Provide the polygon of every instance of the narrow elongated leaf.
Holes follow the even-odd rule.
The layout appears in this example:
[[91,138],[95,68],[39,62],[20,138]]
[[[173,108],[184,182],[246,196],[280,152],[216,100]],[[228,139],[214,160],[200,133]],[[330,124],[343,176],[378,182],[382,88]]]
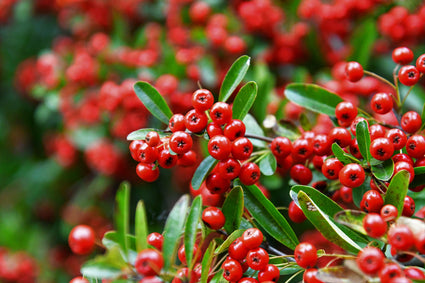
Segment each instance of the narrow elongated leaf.
[[203,181],[205,180],[209,173],[213,168],[218,161],[211,156],[209,155],[200,163],[195,172],[192,178],[191,183],[194,190],[198,190],[200,187]]
[[159,93],[153,86],[146,82],[137,82],[134,86],[135,93],[142,102],[146,108],[150,111],[151,114],[162,122],[168,124],[169,120],[173,114],[163,97]]
[[241,88],[234,100],[232,109],[232,113],[233,119],[236,119],[243,120],[243,119],[249,111],[253,104],[256,98],[258,89],[256,82],[250,81]]
[[289,248],[294,249],[299,242],[295,233],[285,218],[276,208],[264,195],[256,185],[252,185],[250,186],[243,186],[245,201],[245,206],[261,227],[269,234],[278,241]]
[[327,90],[319,86],[313,84],[295,83],[290,83],[286,88],[284,92],[286,97],[291,101],[303,107],[312,111],[325,114],[329,116],[335,116],[335,109],[336,105],[344,100],[334,93]]
[[135,221],[135,225],[136,247],[136,251],[138,252],[147,248],[147,237],[148,231],[146,214],[144,205],[143,201],[140,200],[137,205],[136,210]]
[[310,198],[314,199],[317,204],[318,205],[324,210],[326,214],[332,216],[339,212],[343,210],[344,209],[331,199],[316,189],[312,187],[308,186],[296,185],[291,188],[291,194],[290,194],[294,201],[298,201],[297,197],[299,192],[302,191],[307,194]]
[[343,163],[344,165],[355,162],[355,163],[359,163],[359,159],[358,161],[356,158],[349,154],[344,151],[337,143],[333,143],[332,146],[332,151],[337,159]]
[[304,213],[307,218],[321,233],[324,237],[351,253],[357,254],[362,248],[358,244],[355,238],[360,238],[358,237],[353,237],[355,235],[353,231],[349,235],[345,234],[347,233],[349,228],[339,225],[314,202],[305,192],[301,191],[298,194],[298,201]]
[[345,210],[337,213],[334,217],[335,221],[339,223],[347,226],[361,233],[362,234],[367,235],[367,233],[363,226],[363,218],[367,215],[365,212],[356,210]]
[[194,247],[196,241],[196,237],[199,220],[200,220],[202,211],[202,200],[201,196],[197,196],[193,201],[186,221],[185,227],[184,240],[185,252],[187,263],[190,269],[192,267],[192,263]]
[[216,249],[214,252],[215,255],[222,253],[227,250],[231,243],[237,239],[238,237],[242,236],[242,235],[245,230],[241,229],[240,229],[232,232],[222,244],[218,247]]
[[301,136],[301,132],[298,128],[294,123],[293,121],[285,120],[280,120],[277,124],[273,129],[274,132],[278,135],[286,137],[291,140],[295,140]]
[[81,272],[84,276],[85,277],[99,279],[113,279],[119,277],[122,273],[122,267],[120,267],[110,263],[100,262],[93,260],[94,261],[89,261],[82,266],[81,268]]
[[216,247],[216,243],[215,241],[211,241],[207,249],[204,254],[202,261],[201,278],[201,283],[207,283],[211,265],[213,259],[215,247]]
[[370,147],[371,140],[368,125],[366,121],[360,121],[356,126],[356,135],[359,149],[361,154],[365,160],[369,162],[371,160]]
[[418,186],[423,185],[425,184],[425,166],[421,166],[419,167],[415,167],[414,170],[414,178],[412,182],[410,183],[409,187],[414,188]]
[[384,204],[391,204],[395,206],[398,210],[399,217],[403,211],[404,199],[407,194],[410,176],[409,172],[405,170],[401,170],[393,177],[388,187],[384,200]]
[[372,173],[376,178],[380,180],[387,181],[390,179],[393,174],[394,170],[394,163],[392,159],[389,159],[380,164],[371,166]]
[[224,227],[225,231],[229,234],[240,227],[244,206],[244,200],[242,188],[239,186],[235,186],[231,191],[226,198],[222,207],[222,211],[226,219]]
[[[102,241],[103,246],[104,245],[107,250],[114,248],[115,246],[120,247],[119,242],[118,244],[119,239],[117,231],[109,231],[104,234]],[[129,245],[128,247],[130,251],[131,250],[136,251],[136,240],[135,236],[129,234],[128,233],[126,237]]]
[[170,213],[166,221],[163,233],[164,240],[163,245],[164,270],[168,270],[175,262],[176,252],[178,248],[180,242],[180,238],[183,232],[187,213],[189,208],[189,195],[184,195],[177,201]]
[[117,192],[116,197],[115,225],[117,229],[118,242],[120,247],[124,254],[124,256],[128,261],[128,247],[129,245],[126,236],[129,232],[129,213],[130,191],[130,186],[128,182],[122,182]]
[[269,153],[267,153],[265,157],[260,160],[259,165],[260,170],[262,174],[266,176],[270,176],[274,174],[276,170],[277,164],[276,158],[274,156],[270,151]]
[[244,77],[249,67],[250,63],[250,57],[245,55],[238,58],[232,65],[228,71],[224,79],[220,89],[219,96],[219,101],[225,102],[230,97],[233,92],[237,87]]
[[[253,116],[248,113],[243,120],[244,123],[246,127],[246,135],[254,135],[264,137],[264,132],[260,125],[257,122]],[[254,146],[261,147],[266,147],[266,143],[264,141],[257,139],[253,138],[249,138]]]
[[304,112],[302,112],[299,119],[300,121],[301,126],[304,131],[308,131],[312,130],[312,126],[307,116]]
[[143,140],[145,139],[147,134],[152,131],[156,132],[159,134],[160,138],[170,135],[171,134],[154,128],[144,128],[132,132],[127,136],[127,140]]

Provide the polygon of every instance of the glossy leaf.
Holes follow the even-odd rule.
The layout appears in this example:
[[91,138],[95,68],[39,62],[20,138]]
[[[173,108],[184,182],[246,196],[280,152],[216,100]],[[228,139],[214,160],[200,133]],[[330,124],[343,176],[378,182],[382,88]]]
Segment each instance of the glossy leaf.
[[383,181],[388,181],[391,177],[393,175],[394,169],[394,164],[392,159],[389,159],[385,161],[384,162],[377,165],[372,165],[371,167],[372,173],[375,177],[376,178]]
[[243,120],[243,119],[249,111],[253,104],[256,98],[258,89],[256,82],[250,81],[241,88],[235,98],[233,104],[232,111],[233,119],[236,119]]
[[100,262],[93,260],[94,261],[89,261],[84,264],[81,268],[81,273],[82,273],[84,277],[100,279],[113,279],[121,275],[122,273],[122,267],[118,266],[115,265],[110,263]]
[[277,124],[273,129],[274,131],[277,135],[286,137],[291,140],[295,140],[301,136],[301,133],[299,129],[292,121],[286,120],[280,120]]
[[232,232],[220,246],[215,249],[214,253],[216,255],[220,254],[226,251],[232,242],[236,240],[238,237],[242,236],[242,235],[245,230],[241,229],[240,229]]
[[367,235],[366,231],[363,227],[363,218],[367,215],[365,212],[357,210],[345,210],[338,212],[334,217],[335,221],[339,223],[349,227],[354,230],[359,232],[362,234]]
[[414,167],[414,172],[415,176],[418,175],[425,174],[425,166],[417,166],[419,167]]
[[299,119],[300,120],[300,124],[302,128],[304,131],[308,131],[312,130],[312,126],[307,116],[304,112],[302,112]]
[[[320,207],[326,208],[323,206],[318,206],[304,191],[300,191],[297,196],[300,206],[308,220],[317,228],[325,238],[351,253],[357,254],[362,248],[358,245],[357,240],[356,234],[348,228],[337,224],[333,219],[333,215],[331,216],[325,213]],[[349,232],[349,235],[346,233]]]
[[[260,136],[264,137],[264,132],[260,125],[257,122],[253,116],[248,113],[243,120],[244,123],[246,127],[246,135],[253,135]],[[259,147],[266,147],[266,143],[264,141],[257,139],[252,138],[250,139],[253,145]]]
[[262,174],[266,176],[270,176],[274,174],[276,170],[277,164],[276,158],[274,156],[271,152],[268,152],[260,161],[258,165]]
[[232,94],[244,77],[249,67],[250,63],[250,57],[245,55],[238,58],[232,65],[228,71],[224,79],[220,89],[219,96],[219,101],[225,102]]
[[187,262],[189,267],[192,267],[193,251],[196,240],[198,225],[199,221],[201,217],[202,209],[202,200],[201,196],[197,196],[193,201],[188,215],[186,220],[184,238],[185,253]]
[[120,247],[124,254],[124,257],[128,259],[128,247],[129,245],[126,236],[129,232],[129,214],[130,192],[130,186],[128,182],[122,182],[117,192],[116,197],[115,225],[117,230],[118,242]]
[[332,216],[336,214],[338,212],[343,210],[344,209],[331,199],[316,189],[312,187],[308,186],[296,185],[291,188],[291,194],[290,194],[293,200],[297,202],[298,201],[297,197],[299,192],[301,191],[305,192],[308,196],[315,200],[316,202],[321,208],[326,209],[325,211],[328,215]]
[[419,167],[415,167],[414,170],[415,175],[413,180],[410,184],[409,187],[413,188],[418,186],[423,185],[425,184],[425,166],[421,166]]
[[173,114],[163,97],[159,93],[153,86],[146,82],[137,82],[134,86],[135,93],[142,102],[146,108],[150,111],[151,114],[165,124],[168,124],[169,120]]
[[211,156],[209,154],[199,165],[196,170],[192,178],[192,179],[191,183],[194,190],[198,190],[203,182],[205,180],[209,173],[211,171],[218,161]]
[[136,248],[137,252],[138,252],[147,248],[147,237],[148,231],[146,213],[144,204],[142,200],[140,200],[137,205],[136,209],[135,220],[135,228],[136,244]]
[[178,247],[180,238],[184,230],[184,226],[186,218],[187,213],[189,208],[189,196],[184,194],[177,202],[174,206],[169,215],[166,221],[163,233],[164,240],[163,245],[164,270],[168,270],[175,262]]
[[371,159],[371,155],[369,150],[371,141],[370,134],[367,122],[365,121],[360,121],[356,126],[356,134],[359,150],[364,159],[369,162]]
[[333,143],[332,146],[332,151],[336,158],[345,165],[351,163],[359,163],[359,159],[358,161],[356,158],[349,154],[344,151],[337,143]]
[[365,181],[363,184],[356,188],[352,190],[353,202],[357,207],[360,207],[360,204],[364,194],[366,191],[370,190],[370,186],[368,181]]
[[369,19],[364,21],[356,27],[350,40],[353,52],[352,52],[347,61],[355,61],[359,62],[362,66],[366,67],[372,53],[373,48],[376,39],[378,35],[376,24],[373,19]]
[[256,185],[252,185],[250,186],[243,186],[245,202],[245,206],[260,226],[269,234],[278,241],[289,248],[294,249],[299,242],[295,233],[284,217],[268,199],[264,195]]
[[242,217],[244,208],[244,198],[242,188],[239,186],[235,186],[230,192],[227,196],[222,207],[222,211],[226,219],[225,223],[224,228],[227,233],[232,233],[234,230],[239,229],[241,222]]
[[407,193],[409,182],[410,175],[408,171],[403,170],[395,174],[390,183],[386,192],[384,200],[384,204],[391,204],[395,206],[398,210],[398,215],[400,216],[402,212],[404,203],[404,199]]
[[160,138],[165,137],[171,134],[154,128],[144,128],[132,132],[127,136],[127,140],[144,140],[149,132],[154,131],[158,133],[160,137]]
[[267,111],[267,106],[270,100],[271,95],[275,84],[275,77],[270,71],[267,65],[262,63],[254,64],[254,81],[256,81],[258,85],[258,89],[257,96],[251,109],[251,111],[258,121],[262,121],[265,119]]
[[312,111],[328,115],[329,116],[335,116],[335,109],[336,105],[344,100],[341,97],[317,85],[312,84],[296,83],[290,83],[286,88],[284,92],[286,97],[291,101],[303,107]]
[[[116,246],[120,247],[119,242],[118,235],[117,231],[109,231],[104,234],[104,235],[102,239],[102,243],[105,248],[109,250],[110,249],[114,248]],[[133,235],[127,234],[126,238],[129,245],[129,250],[133,250],[136,251],[136,239]]]
[[208,247],[203,256],[202,262],[201,277],[201,283],[207,283],[208,281],[208,276],[210,271],[211,265],[214,255],[214,251],[216,246],[216,242],[215,241],[211,241]]

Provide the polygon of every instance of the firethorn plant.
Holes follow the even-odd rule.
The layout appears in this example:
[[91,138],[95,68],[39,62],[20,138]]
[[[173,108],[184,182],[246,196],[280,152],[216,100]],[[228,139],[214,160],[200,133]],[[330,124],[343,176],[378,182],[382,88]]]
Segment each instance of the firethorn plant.
[[[134,235],[129,234],[129,186],[124,182],[117,194],[116,230],[105,234],[101,244],[108,250],[105,255],[88,262],[82,267],[82,274],[91,280],[124,278],[129,282],[217,282],[224,279],[230,282],[277,282],[283,280],[284,274],[289,275],[288,281],[297,278],[306,282],[327,282],[328,277],[336,277],[353,282],[406,282],[425,277],[423,269],[409,266],[425,262],[421,254],[425,252],[425,222],[411,217],[415,211],[415,201],[406,193],[422,191],[424,182],[425,162],[424,114],[404,110],[407,97],[422,75],[424,59],[418,59],[419,66],[408,65],[414,58],[409,48],[404,47],[395,49],[392,56],[395,64],[393,83],[364,69],[360,63],[352,61],[345,64],[345,76],[340,77],[341,83],[354,83],[373,76],[387,86],[370,96],[370,110],[379,115],[391,113],[396,121],[380,120],[337,94],[317,85],[297,83],[287,85],[284,92],[286,99],[305,108],[311,115],[322,114],[330,116],[333,122],[324,131],[314,130],[303,123],[292,125],[279,121],[272,115],[267,116],[263,128],[248,111],[258,98],[256,82],[248,82],[236,91],[250,65],[250,58],[244,55],[235,61],[226,75],[218,95],[201,87],[192,94],[192,108],[185,113],[173,113],[159,92],[147,82],[136,82],[135,92],[148,110],[165,126],[161,129],[140,129],[128,135],[130,154],[137,163],[136,172],[143,181],[154,182],[165,168],[198,164],[190,185],[193,198],[191,203],[188,195],[182,196],[170,212],[162,233],[153,232],[148,234],[144,204],[140,200],[136,210]],[[262,182],[274,174],[290,179],[287,193],[293,198],[288,208],[289,221],[268,198]],[[323,246],[317,238],[304,239],[301,243],[291,227],[307,220],[320,232],[327,244]],[[94,237],[72,231],[69,244],[75,253],[87,253],[91,251]],[[399,83],[412,87],[404,94]],[[402,258],[416,257],[418,261],[402,262]],[[331,250],[325,246],[331,244],[339,248]],[[111,262],[113,256],[120,258]]]

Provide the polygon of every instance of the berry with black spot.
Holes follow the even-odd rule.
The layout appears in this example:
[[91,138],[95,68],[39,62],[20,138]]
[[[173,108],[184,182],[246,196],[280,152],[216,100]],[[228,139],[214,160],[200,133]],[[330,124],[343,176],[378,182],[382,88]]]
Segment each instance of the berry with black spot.
[[379,213],[384,204],[384,201],[381,195],[378,191],[374,190],[370,190],[366,192],[365,192],[360,203],[360,206],[361,210],[370,213]]
[[240,170],[239,177],[240,181],[245,185],[252,185],[256,183],[259,179],[261,175],[260,169],[259,169],[258,165],[252,162],[247,162],[242,165]]
[[222,266],[223,272],[223,276],[227,281],[232,282],[236,282],[242,278],[243,274],[243,272],[241,264],[237,261],[233,259],[227,259],[223,262]]
[[275,137],[271,143],[270,148],[272,152],[273,155],[277,158],[284,158],[289,155],[292,151],[292,144],[290,140],[288,138],[284,137]]
[[232,118],[232,110],[230,105],[224,102],[216,102],[211,108],[210,112],[210,116],[212,120],[212,121],[221,126],[229,122]]
[[244,137],[240,137],[233,141],[232,144],[231,150],[232,156],[236,159],[240,160],[244,160],[248,159],[253,151],[253,147],[252,143],[248,138]]
[[382,236],[386,233],[387,228],[387,224],[380,215],[381,214],[373,213],[368,213],[363,219],[363,227],[366,231],[368,235],[374,238],[378,238]]
[[194,109],[188,111],[185,116],[184,119],[185,127],[190,131],[194,133],[199,133],[203,131],[206,127],[208,123],[208,119],[207,115],[203,112],[198,111]]
[[357,108],[352,104],[354,103],[343,101],[345,102],[341,102],[336,106],[335,111],[335,115],[338,120],[344,123],[350,123],[354,120],[358,113],[358,112]]
[[384,205],[381,209],[380,214],[383,220],[387,222],[390,221],[392,221],[396,219],[398,215],[398,210],[394,205],[388,204],[386,205]]
[[261,231],[257,228],[249,228],[242,234],[241,239],[247,249],[250,250],[259,247],[263,241],[263,235]]
[[224,135],[229,138],[229,140],[233,141],[234,140],[245,135],[246,128],[244,123],[240,120],[236,119],[232,119],[224,128]]
[[202,215],[202,219],[205,224],[210,228],[214,230],[218,230],[222,228],[224,226],[225,222],[225,217],[222,211],[216,207],[210,206],[212,207],[208,207],[203,211]]
[[373,111],[378,114],[385,114],[391,111],[393,107],[393,99],[390,93],[382,93],[382,92],[374,95],[371,100],[370,104]]
[[172,132],[181,131],[185,131],[186,128],[185,123],[185,116],[181,114],[175,114],[170,118],[169,123],[169,127]]
[[391,158],[394,152],[394,147],[392,143],[388,138],[378,138],[373,140],[370,145],[369,149],[371,154],[373,158],[383,161],[387,160]]
[[342,185],[353,188],[359,187],[360,186],[364,183],[365,179],[365,174],[364,170],[362,166],[356,163],[352,163],[345,165],[339,172],[339,179]]
[[216,168],[220,175],[229,180],[232,180],[238,177],[240,172],[241,166],[238,160],[233,158],[229,158],[225,160],[221,160],[217,165]]
[[339,174],[340,170],[344,167],[343,163],[336,158],[329,158],[324,161],[321,170],[322,168],[322,173],[326,178],[331,180],[335,180],[339,178]]
[[400,124],[401,124],[402,129],[408,133],[412,134],[419,130],[422,124],[421,116],[415,111],[408,111],[402,116]]
[[394,146],[394,150],[399,150],[403,148],[406,144],[407,140],[407,136],[406,135],[402,130],[395,128],[394,129],[390,129],[386,134],[385,137],[388,138],[393,145]]
[[169,142],[170,149],[174,152],[178,154],[183,154],[187,152],[192,148],[193,142],[191,135],[186,132],[182,131],[177,131],[172,134],[170,139]]
[[356,261],[358,266],[362,271],[368,275],[373,275],[377,273],[384,265],[384,261],[385,257],[381,250],[375,247],[369,246],[363,249],[358,253]]
[[294,251],[294,258],[296,262],[300,267],[305,268],[310,268],[315,266],[317,261],[317,250],[314,245],[308,242],[302,242],[297,245]]
[[388,239],[388,243],[398,251],[406,251],[410,249],[414,244],[414,236],[412,232],[408,226],[404,225],[394,225],[389,228],[388,235],[387,234]]
[[152,276],[160,274],[160,272],[164,264],[163,257],[161,253],[154,249],[146,249],[141,251],[140,251],[137,256],[135,262],[135,267],[137,272],[142,275],[147,276]]
[[218,160],[223,160],[228,158],[231,152],[232,148],[232,144],[230,140],[225,136],[221,135],[217,135],[215,136],[209,140],[208,145],[208,150],[211,156]]
[[269,262],[269,256],[267,252],[262,248],[261,249],[260,247],[249,250],[246,257],[247,263],[250,268],[254,270],[264,270],[267,265]]
[[313,177],[311,170],[305,166],[301,164],[296,164],[291,168],[290,173],[291,179],[292,179],[299,184],[304,185],[306,185],[310,183]]
[[420,78],[420,74],[416,67],[412,65],[404,65],[406,66],[402,66],[399,71],[398,74],[399,81],[403,84],[407,86],[412,86],[416,84],[419,80]]
[[196,110],[201,112],[207,110],[211,108],[214,102],[214,98],[212,94],[209,90],[205,89],[198,89],[193,93],[192,98],[192,105]]
[[413,135],[407,140],[406,145],[406,149],[407,153],[410,157],[417,158],[423,158],[425,154],[425,137],[421,135]]

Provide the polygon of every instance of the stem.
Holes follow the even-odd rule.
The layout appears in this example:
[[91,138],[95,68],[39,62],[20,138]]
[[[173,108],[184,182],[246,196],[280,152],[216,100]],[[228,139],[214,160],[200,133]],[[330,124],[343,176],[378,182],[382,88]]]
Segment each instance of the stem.
[[305,269],[300,270],[294,274],[287,280],[286,279],[285,283],[289,283],[291,281],[297,276],[301,273],[305,271],[304,270]]
[[392,83],[386,79],[370,71],[364,70],[364,74],[371,76],[381,81],[382,82],[387,84],[396,90],[396,86]]
[[245,137],[250,138],[256,139],[271,143],[273,140],[273,138],[266,137],[253,134],[245,134]]
[[397,63],[397,66],[394,68],[393,73],[393,79],[395,83],[396,98],[395,96],[395,98],[397,106],[397,110],[400,110],[400,95],[399,91],[397,75],[396,73],[399,66]]

